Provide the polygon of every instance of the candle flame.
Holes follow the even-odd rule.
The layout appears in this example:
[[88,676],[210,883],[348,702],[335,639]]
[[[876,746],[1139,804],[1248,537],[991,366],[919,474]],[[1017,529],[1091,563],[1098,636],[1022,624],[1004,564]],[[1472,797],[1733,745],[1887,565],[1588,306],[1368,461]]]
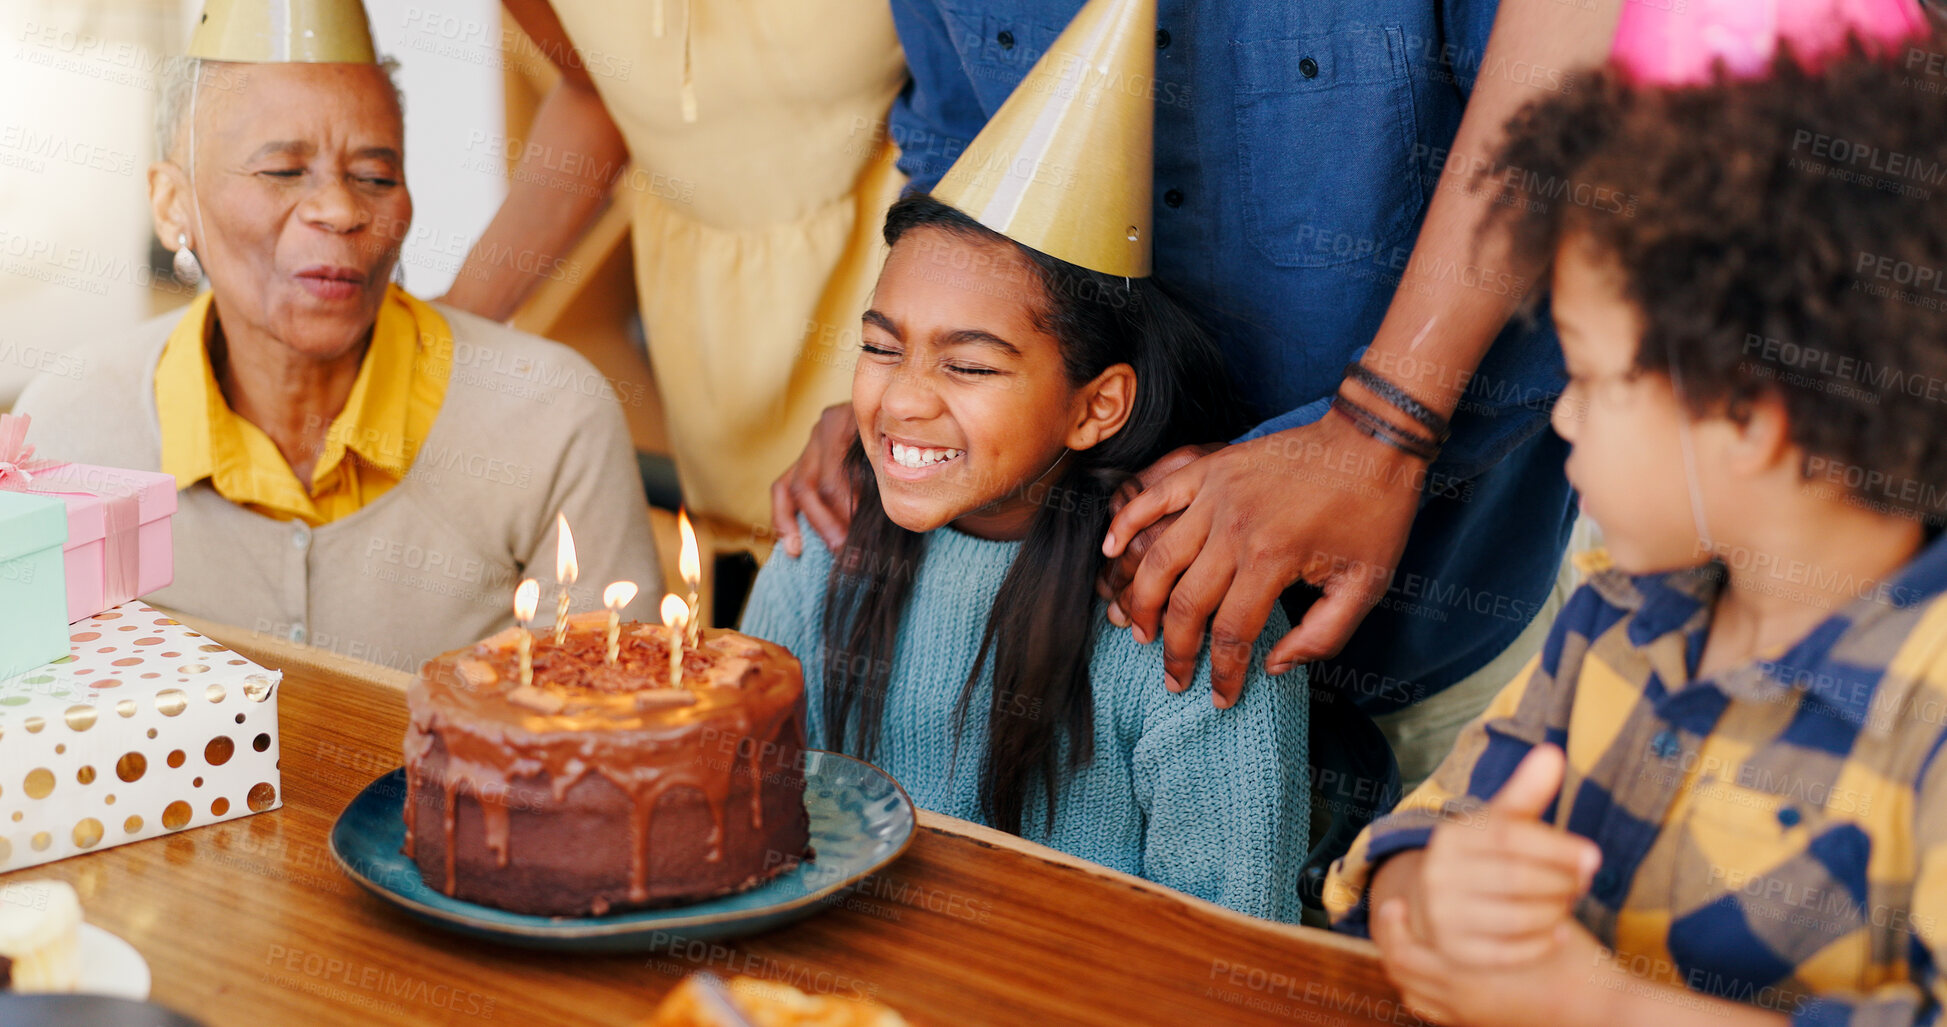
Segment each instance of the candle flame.
[[564,514],[557,513],[558,534],[557,557],[557,580],[563,588],[574,584],[578,576],[578,565],[572,533]]
[[686,625],[689,618],[688,604],[681,598],[673,594],[666,594],[661,603],[660,612],[664,624],[673,627],[680,628]]
[[679,528],[681,539],[681,550],[679,558],[679,568],[682,579],[692,593],[696,591],[700,582],[700,559],[697,540],[685,508],[679,510]]
[[534,579],[526,579],[521,582],[515,594],[514,605],[515,618],[524,624],[532,620],[538,607],[540,591],[538,582]]
[[607,586],[603,593],[603,602],[606,607],[617,612],[631,602],[638,593],[638,587],[634,582],[626,581],[616,581]]

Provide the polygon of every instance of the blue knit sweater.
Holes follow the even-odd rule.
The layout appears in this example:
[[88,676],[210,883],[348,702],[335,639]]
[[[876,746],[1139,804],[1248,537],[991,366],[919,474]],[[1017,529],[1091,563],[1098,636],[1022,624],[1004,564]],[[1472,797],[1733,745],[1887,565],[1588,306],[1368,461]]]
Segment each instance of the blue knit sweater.
[[[1108,622],[1098,600],[1092,677],[1094,758],[1059,786],[1053,829],[1041,830],[1045,805],[1034,787],[1026,793],[1025,837],[1255,916],[1295,922],[1300,912],[1296,879],[1307,848],[1307,697],[1302,672],[1271,679],[1262,672],[1264,654],[1289,626],[1278,612],[1259,642],[1242,699],[1228,711],[1211,705],[1207,651],[1200,659],[1194,685],[1181,694],[1164,689],[1162,643],[1143,646]],[[933,532],[900,624],[876,763],[901,783],[921,807],[982,823],[979,783],[988,709],[993,708],[990,670],[972,700],[956,766],[952,720],[996,594],[1021,544],[985,541],[948,528]],[[820,629],[832,556],[809,525],[802,525],[805,553],[796,560],[776,549],[757,580],[740,628],[789,648],[803,662],[808,704],[807,736],[812,747],[830,747],[822,722],[823,646]]]

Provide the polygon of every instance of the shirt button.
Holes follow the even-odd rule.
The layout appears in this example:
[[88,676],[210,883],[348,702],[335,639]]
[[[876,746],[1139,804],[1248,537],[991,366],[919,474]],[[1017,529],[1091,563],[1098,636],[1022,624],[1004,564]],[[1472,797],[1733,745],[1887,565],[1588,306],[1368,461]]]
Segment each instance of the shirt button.
[[1175,208],[1180,207],[1184,200],[1184,196],[1180,190],[1170,189],[1164,195],[1164,201],[1167,206],[1171,208]]
[[1650,744],[1651,751],[1657,756],[1666,760],[1676,755],[1680,750],[1680,743],[1675,733],[1669,729],[1665,729],[1657,734],[1652,740]]
[[1790,828],[1796,826],[1801,822],[1801,812],[1795,807],[1787,806],[1779,809],[1776,815],[1779,822],[1783,827]]
[[311,529],[306,525],[300,522],[294,529],[292,536],[292,544],[294,548],[301,549],[308,547],[311,537]]
[[292,625],[289,632],[290,641],[294,643],[301,644],[305,643],[308,636],[307,630],[304,624],[300,622]]
[[1010,50],[1014,48],[1015,44],[1015,38],[1011,31],[1003,30],[998,33],[996,40],[1003,50]]
[[1156,45],[1159,50],[1167,48],[1170,44],[1171,40],[1170,34],[1167,30],[1159,29],[1156,34]]
[[1314,78],[1317,76],[1319,69],[1316,61],[1310,57],[1305,57],[1299,63],[1299,69],[1305,78]]

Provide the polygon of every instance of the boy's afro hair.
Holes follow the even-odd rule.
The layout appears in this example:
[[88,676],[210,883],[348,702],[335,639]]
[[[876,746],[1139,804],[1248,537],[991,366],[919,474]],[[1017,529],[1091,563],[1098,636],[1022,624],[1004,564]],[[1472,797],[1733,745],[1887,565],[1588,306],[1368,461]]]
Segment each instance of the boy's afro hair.
[[1632,84],[1612,66],[1576,83],[1575,91],[1532,103],[1515,115],[1488,181],[1498,205],[1486,225],[1508,224],[1515,257],[1545,264],[1567,237],[1586,241],[1597,256],[1615,260],[1645,327],[1635,362],[1640,369],[1675,377],[1692,412],[1739,415],[1752,398],[1768,393],[1782,399],[1809,478],[1846,488],[1856,502],[1938,523],[1947,512],[1947,66],[1939,36],[1877,56],[1857,44],[1812,72],[1784,52],[1764,78],[1678,88]]

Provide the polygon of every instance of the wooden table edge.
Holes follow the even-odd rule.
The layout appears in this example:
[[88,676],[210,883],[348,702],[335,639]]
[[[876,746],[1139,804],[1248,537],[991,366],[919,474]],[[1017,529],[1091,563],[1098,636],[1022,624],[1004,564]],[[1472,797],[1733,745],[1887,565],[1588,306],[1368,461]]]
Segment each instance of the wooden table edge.
[[1197,910],[1204,915],[1224,921],[1240,928],[1269,932],[1313,944],[1320,944],[1356,955],[1378,958],[1378,948],[1368,940],[1305,925],[1285,923],[1251,916],[1207,900],[1156,883],[987,826],[916,807],[920,827],[959,836],[986,846],[1005,849],[1048,863],[1087,873],[1123,886],[1143,891]]
[[155,606],[163,614],[264,666],[282,670],[294,665],[309,671],[341,675],[403,693],[414,679],[412,675],[390,668],[333,652],[329,650],[292,642],[239,626],[216,622]]
[[[1314,927],[1262,919],[1156,883],[978,823],[916,807],[918,826],[1084,873],[1171,901],[1243,930],[1266,932],[1306,943],[1327,946],[1350,954],[1377,959],[1379,950],[1370,941]],[[213,622],[157,607],[161,611],[208,637],[265,665],[281,669],[288,665],[350,677],[403,693],[413,678],[403,672],[315,647],[295,643],[233,625]]]

